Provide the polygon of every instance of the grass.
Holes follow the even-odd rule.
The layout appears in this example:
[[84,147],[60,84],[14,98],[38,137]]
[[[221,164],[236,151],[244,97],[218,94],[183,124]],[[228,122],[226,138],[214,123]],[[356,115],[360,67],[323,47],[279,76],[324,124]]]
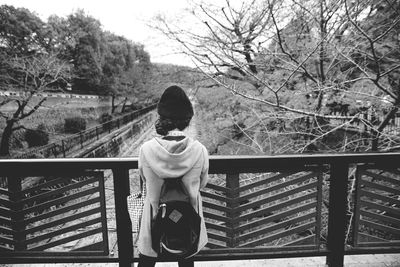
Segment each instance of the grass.
[[[49,134],[49,143],[67,137],[68,135],[64,133],[64,119],[70,117],[81,117],[85,119],[87,124],[87,128],[89,128],[98,125],[98,120],[102,113],[110,112],[109,101],[105,101],[94,99],[74,99],[52,98],[48,98],[40,108],[31,115],[20,121],[19,124],[27,128],[34,129],[43,124]],[[26,145],[13,139],[11,150],[15,152],[26,150]],[[0,111],[11,115],[17,106],[9,105],[1,107]],[[5,126],[5,119],[0,119],[0,135]],[[31,104],[31,108],[35,104],[36,98]],[[14,134],[17,136],[22,137],[22,134]]]

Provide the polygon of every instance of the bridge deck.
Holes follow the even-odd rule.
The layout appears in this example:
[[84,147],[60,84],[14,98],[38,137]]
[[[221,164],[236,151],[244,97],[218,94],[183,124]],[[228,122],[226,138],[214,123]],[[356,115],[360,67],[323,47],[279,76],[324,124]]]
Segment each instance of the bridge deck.
[[[254,266],[324,266],[328,258],[332,267],[349,266],[400,266],[400,254],[367,254],[365,253],[399,253],[400,240],[395,238],[366,240],[359,239],[360,220],[355,221],[354,244],[350,244],[348,250],[343,251],[347,203],[342,196],[348,188],[349,176],[349,168],[356,166],[354,179],[360,187],[360,191],[386,201],[388,192],[392,195],[398,196],[400,188],[398,163],[400,158],[400,153],[376,154],[308,155],[243,157],[231,156],[219,157],[215,156],[210,158],[210,175],[221,175],[222,183],[211,183],[211,191],[203,192],[208,200],[210,227],[224,233],[211,233],[214,241],[207,250],[196,258],[195,266],[219,267]],[[39,259],[39,254],[16,247],[31,258],[18,258],[18,254],[3,255],[4,263],[47,262],[75,262],[121,261],[119,266],[131,266],[131,253],[132,240],[129,227],[115,227],[127,226],[128,216],[126,209],[126,196],[129,192],[128,187],[137,186],[137,158],[123,158],[137,155],[137,145],[154,135],[154,129],[150,129],[141,137],[121,149],[121,157],[110,159],[1,160],[0,164],[6,175],[10,173],[10,190],[2,190],[11,200],[15,199],[16,192],[31,192],[22,190],[21,180],[24,174],[46,175],[53,174],[53,169],[65,174],[71,169],[82,170],[89,174],[73,184],[74,188],[81,184],[92,184],[98,182],[98,185],[90,189],[82,188],[83,193],[88,191],[105,192],[98,197],[108,204],[101,204],[108,211],[101,214],[102,224],[108,224],[108,239],[103,230],[100,242],[93,242],[89,239],[82,241],[90,243],[72,245],[66,242],[66,252],[59,258],[52,258],[53,254]],[[282,246],[261,246],[257,244],[275,238],[283,238],[288,231],[276,233],[266,237],[262,235],[283,227],[287,224],[291,226],[301,220],[308,220],[310,214],[313,222],[291,228],[300,231],[312,227],[316,234],[311,236],[312,246],[293,245],[293,240],[288,240],[289,248],[286,252]],[[272,206],[260,207],[266,203],[270,203],[288,196],[293,196],[286,203],[288,207],[296,201],[311,200],[305,204],[291,209],[296,219],[286,218],[285,212],[279,211],[280,207]],[[322,173],[329,177],[329,196],[328,223],[321,222],[322,184]],[[118,266],[118,264],[102,263],[56,264],[22,264],[17,266],[46,266]],[[239,219],[247,220],[250,215],[259,220],[248,224],[237,231],[251,230],[258,235],[250,234],[240,236],[236,231]],[[394,233],[398,232],[398,220],[379,213],[373,217],[389,220],[396,228],[382,224],[378,226]],[[70,255],[78,255],[74,248],[88,248],[93,248],[88,255],[72,259]],[[354,203],[355,217],[359,218],[359,211],[369,201],[362,202],[358,196]],[[260,218],[260,208],[267,210],[278,210],[271,218]],[[22,211],[10,208],[15,213],[10,213],[11,219],[25,213],[33,212],[33,207]],[[239,175],[251,175],[252,183],[240,184]],[[373,204],[381,209],[398,212],[397,206],[386,207],[384,204]],[[327,238],[320,242],[321,230],[321,226],[328,226]],[[383,197],[362,188],[365,183],[369,188],[382,190]],[[38,231],[36,226],[29,226],[30,228],[19,230],[22,234]],[[257,228],[261,223],[276,223],[267,227],[259,234]],[[16,204],[28,202],[49,193],[45,193],[40,195],[24,199]],[[104,170],[104,184],[100,182],[98,172],[89,170]],[[238,219],[225,210],[246,213]],[[35,242],[35,237],[14,244],[29,244]],[[249,249],[243,245],[247,239],[255,244]],[[67,185],[56,191],[69,192],[71,185]],[[161,263],[156,266],[176,266],[176,263]],[[310,207],[314,210],[310,213],[297,215]],[[90,200],[82,202],[82,206],[94,204]],[[80,191],[71,193],[72,197],[80,197]],[[384,184],[375,184],[370,178],[379,181],[383,180]],[[95,249],[91,244],[102,244],[101,248]],[[354,256],[344,256],[346,252],[350,254],[365,254]],[[256,175],[259,173],[268,173],[267,177]],[[217,222],[233,222],[223,226]],[[300,196],[296,195],[299,191],[308,193]],[[0,265],[1,267],[16,266],[12,264]],[[299,235],[300,243],[304,241],[303,235]],[[214,206],[213,200],[223,204]],[[250,204],[242,200],[255,200]],[[242,242],[242,247],[232,242]],[[397,198],[389,202],[399,203]],[[8,201],[3,200],[4,205],[10,205]],[[28,225],[31,219],[23,219]],[[74,230],[69,226],[64,228],[70,231]],[[33,206],[39,208],[46,203]],[[282,220],[276,222],[279,214]],[[49,234],[42,234],[43,240]],[[204,260],[218,260],[211,263]],[[52,205],[59,203],[50,200]],[[192,134],[196,132],[193,124]],[[118,250],[117,239],[121,245]],[[44,186],[50,186],[51,180]],[[74,223],[72,219],[64,221]],[[94,253],[103,253],[101,257]],[[62,231],[56,229],[55,234]],[[217,214],[211,213],[217,209]],[[252,240],[261,237],[265,239]],[[50,221],[49,228],[53,227]]]

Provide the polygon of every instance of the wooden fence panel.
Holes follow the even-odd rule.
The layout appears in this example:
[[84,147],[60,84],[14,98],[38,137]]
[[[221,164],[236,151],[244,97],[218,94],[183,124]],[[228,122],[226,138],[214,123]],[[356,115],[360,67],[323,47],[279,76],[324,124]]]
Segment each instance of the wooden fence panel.
[[389,169],[376,168],[372,166],[367,165],[363,166],[359,166],[357,172],[357,189],[354,221],[353,240],[355,247],[398,247],[400,250],[400,173],[399,169]]
[[[85,255],[100,256],[109,255],[105,200],[104,181],[103,171],[86,171],[78,174],[47,176],[39,177],[39,183],[33,186],[28,186],[24,189],[20,185],[20,191],[13,189],[9,183],[10,199],[0,195],[0,208],[6,212],[2,212],[3,221],[0,221],[0,250],[17,252],[21,255],[35,255],[31,253],[41,252],[42,256],[50,256],[55,253],[70,256],[85,250]],[[21,185],[22,177],[9,177],[9,181],[19,180]],[[85,241],[85,237],[90,237],[90,241]],[[28,180],[33,177],[23,177]]]
[[[302,246],[302,250],[318,249],[320,242],[321,195],[318,190],[322,185],[322,172],[318,167],[306,171],[292,172],[254,173],[243,173],[239,175],[211,175],[210,182],[202,193],[204,205],[204,212],[209,234],[208,248],[213,249],[213,253],[207,249],[201,252],[202,254],[215,253],[215,249],[231,249],[237,253],[244,252],[248,248],[260,250],[280,247],[283,251],[287,251],[287,247],[292,246],[297,247]],[[228,180],[238,179],[236,183]],[[229,182],[235,186],[230,186]]]

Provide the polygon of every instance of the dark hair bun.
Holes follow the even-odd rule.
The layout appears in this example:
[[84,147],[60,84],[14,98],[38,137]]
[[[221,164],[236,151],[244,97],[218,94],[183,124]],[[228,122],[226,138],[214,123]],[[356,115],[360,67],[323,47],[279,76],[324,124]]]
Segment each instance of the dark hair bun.
[[162,95],[158,104],[157,109],[159,115],[166,118],[177,119],[183,119],[192,118],[193,114],[193,108],[191,103],[189,99],[183,89],[178,86],[174,85],[167,88]]

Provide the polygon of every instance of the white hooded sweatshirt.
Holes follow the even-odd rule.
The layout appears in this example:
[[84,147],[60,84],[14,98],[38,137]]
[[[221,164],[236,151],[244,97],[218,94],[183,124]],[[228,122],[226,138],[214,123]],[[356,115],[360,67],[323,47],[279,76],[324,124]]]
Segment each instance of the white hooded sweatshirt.
[[[163,183],[163,179],[175,178],[183,176],[182,181],[186,188],[192,205],[198,212],[201,218],[201,225],[199,243],[197,253],[206,245],[208,241],[203,214],[200,190],[206,186],[208,178],[208,169],[209,165],[208,158],[208,153],[205,147],[199,142],[189,137],[186,137],[180,141],[160,139],[156,137],[144,143],[141,148],[139,154],[139,172],[146,185],[146,190],[147,194],[145,200],[143,214],[139,233],[138,246],[139,253],[151,257],[157,257],[157,253],[152,249],[151,234],[151,217],[157,215],[160,194]],[[154,214],[150,214],[152,209]]]

